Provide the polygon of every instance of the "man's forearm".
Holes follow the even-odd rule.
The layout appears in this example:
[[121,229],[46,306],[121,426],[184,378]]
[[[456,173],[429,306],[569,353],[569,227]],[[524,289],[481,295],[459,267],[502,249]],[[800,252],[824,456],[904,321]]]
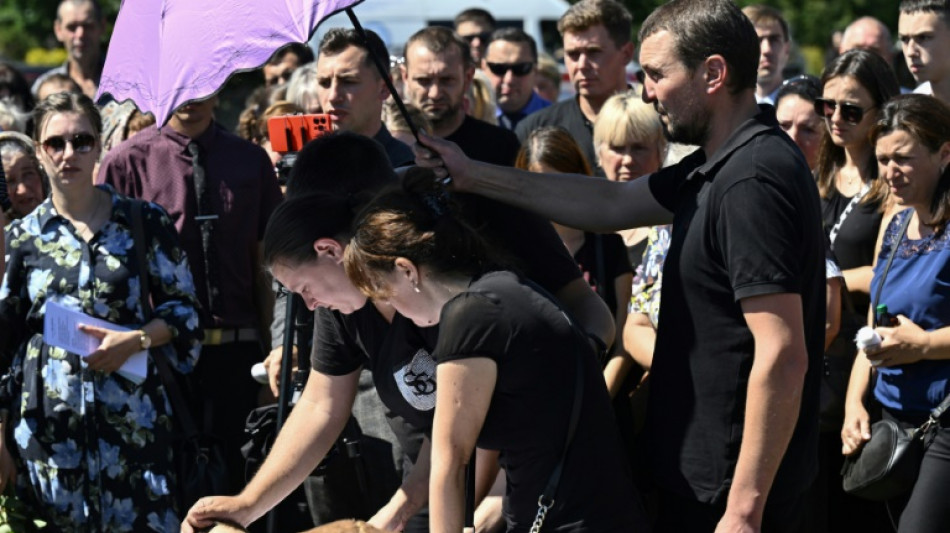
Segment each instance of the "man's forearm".
[[672,214],[661,207],[653,197],[646,179],[640,179],[625,183],[620,183],[581,175],[559,174],[541,174],[505,167],[478,163],[474,168],[472,180],[467,180],[464,190],[516,206],[567,226],[594,232],[607,233],[629,228],[664,224],[672,221]]
[[756,353],[749,380],[746,403],[743,436],[734,477],[727,504],[727,511],[749,518],[752,523],[761,524],[764,506],[779,466],[793,434],[799,413],[803,387],[807,356],[804,352],[796,354],[791,347],[782,353],[772,356]]

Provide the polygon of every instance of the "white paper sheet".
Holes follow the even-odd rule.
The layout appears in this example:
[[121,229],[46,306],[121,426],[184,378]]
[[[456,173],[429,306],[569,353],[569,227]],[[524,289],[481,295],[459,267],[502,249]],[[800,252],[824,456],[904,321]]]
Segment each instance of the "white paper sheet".
[[[44,323],[44,340],[49,345],[61,348],[85,358],[97,349],[101,341],[97,338],[80,330],[79,325],[88,325],[116,331],[131,331],[129,329],[66,307],[54,301],[47,301]],[[146,350],[131,355],[116,373],[138,384],[143,382],[147,374],[148,357]]]

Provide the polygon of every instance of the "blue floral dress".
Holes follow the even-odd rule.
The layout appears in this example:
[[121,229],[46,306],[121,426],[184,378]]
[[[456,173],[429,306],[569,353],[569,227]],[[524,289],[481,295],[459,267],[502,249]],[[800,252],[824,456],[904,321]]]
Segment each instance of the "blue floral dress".
[[[69,221],[57,213],[49,198],[27,217],[13,222],[6,229],[7,268],[0,291],[0,353],[5,370],[10,366],[2,407],[10,410],[6,441],[17,462],[17,497],[50,520],[52,528],[68,531],[178,531],[179,521],[174,499],[171,447],[172,432],[171,409],[155,367],[150,361],[146,379],[139,385],[115,373],[108,375],[88,369],[78,355],[44,344],[43,327],[46,302],[52,300],[115,324],[138,328],[143,322],[139,272],[131,229],[130,200],[104,185],[112,197],[112,216],[87,244]],[[152,350],[182,372],[191,372],[200,350],[197,304],[192,278],[173,225],[159,205],[146,204],[143,214],[154,316],[165,320],[173,334],[172,349]]]

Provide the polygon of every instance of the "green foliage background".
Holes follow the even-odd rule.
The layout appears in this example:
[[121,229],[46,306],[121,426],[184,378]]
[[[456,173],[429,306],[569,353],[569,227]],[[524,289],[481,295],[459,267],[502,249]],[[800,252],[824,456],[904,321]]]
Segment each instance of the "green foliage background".
[[[30,50],[60,47],[53,34],[53,25],[59,0],[0,0],[0,57],[22,62]],[[110,31],[119,7],[121,0],[100,0]]]

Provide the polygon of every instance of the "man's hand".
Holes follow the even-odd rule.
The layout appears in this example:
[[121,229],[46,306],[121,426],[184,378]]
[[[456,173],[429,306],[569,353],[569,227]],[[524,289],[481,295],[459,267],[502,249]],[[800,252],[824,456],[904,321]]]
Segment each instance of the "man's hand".
[[717,525],[716,533],[759,533],[760,528],[755,526],[747,517],[741,517],[727,512]]
[[472,192],[466,186],[476,164],[464,154],[460,148],[454,143],[426,135],[420,131],[419,135],[420,143],[413,144],[413,150],[416,157],[416,164],[421,167],[430,168],[439,180],[452,179],[444,182],[447,186],[451,184],[451,189],[467,192]]
[[109,374],[117,370],[135,353],[141,351],[141,339],[138,331],[118,331],[101,328],[89,325],[80,325],[79,330],[100,339],[100,345],[95,351],[84,359],[91,370],[98,371]]
[[231,497],[227,496],[214,496],[201,498],[191,508],[182,523],[181,529],[182,533],[196,533],[200,530],[214,526],[216,521],[228,521],[245,527],[258,517],[253,514],[253,506],[239,495]]

